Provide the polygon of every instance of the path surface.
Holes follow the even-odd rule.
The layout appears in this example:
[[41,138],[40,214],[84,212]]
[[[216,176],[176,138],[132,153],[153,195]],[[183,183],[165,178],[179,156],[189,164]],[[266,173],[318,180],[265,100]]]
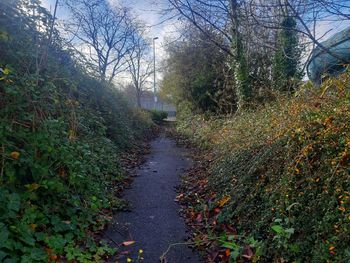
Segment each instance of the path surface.
[[[158,263],[160,257],[172,243],[183,243],[187,236],[184,220],[180,217],[178,211],[180,207],[174,200],[176,196],[175,188],[180,182],[179,176],[189,165],[190,161],[186,158],[184,149],[177,147],[173,140],[162,135],[151,143],[151,152],[146,158],[146,163],[137,170],[137,176],[134,181],[131,189],[125,191],[125,198],[130,201],[132,208],[131,212],[118,213],[115,217],[114,222],[107,232],[108,236],[118,243],[128,240],[133,240],[137,242],[134,245],[123,248],[132,252],[131,259],[136,260],[139,248],[145,252],[142,255],[145,263]],[[167,263],[195,263],[200,262],[198,255],[185,245],[180,245],[172,248],[166,257]],[[126,257],[121,259],[116,262],[126,262]]]

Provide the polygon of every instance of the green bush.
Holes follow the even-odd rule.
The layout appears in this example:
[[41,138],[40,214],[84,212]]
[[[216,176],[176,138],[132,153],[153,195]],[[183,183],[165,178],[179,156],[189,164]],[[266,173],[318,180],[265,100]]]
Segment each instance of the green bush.
[[[233,262],[247,259],[247,249],[253,252],[249,257],[252,262],[348,262],[350,258],[349,244],[350,240],[350,181],[349,177],[350,167],[349,157],[350,147],[350,97],[349,86],[350,74],[347,73],[338,78],[329,80],[323,87],[323,95],[314,94],[310,91],[295,98],[281,98],[277,101],[253,111],[242,112],[232,117],[220,118],[216,117],[194,116],[180,114],[178,129],[194,139],[198,144],[207,148],[215,157],[209,168],[207,183],[203,189],[189,194],[196,212],[206,216],[216,216],[205,220],[208,224],[204,233],[214,239],[222,248],[229,248]],[[233,235],[230,229],[234,229],[238,234]]]
[[157,110],[153,109],[155,110],[149,110],[150,115],[152,120],[156,123],[159,124],[163,122],[163,120],[167,118],[168,117],[168,113],[164,111]]
[[[114,253],[112,249],[94,237],[94,233],[102,230],[112,214],[112,210],[123,206],[124,202],[118,199],[117,193],[122,189],[125,174],[121,166],[120,158],[122,153],[137,146],[144,133],[153,126],[151,119],[143,113],[130,107],[114,87],[105,85],[93,78],[78,64],[72,58],[72,52],[61,44],[58,33],[54,34],[55,43],[47,47],[47,64],[38,76],[36,60],[46,51],[38,43],[47,43],[45,24],[50,16],[33,0],[26,6],[24,1],[0,3],[0,47],[3,52],[0,53],[0,262],[46,262],[51,261],[100,262],[105,254]],[[41,30],[37,32],[33,24],[40,15],[42,19]],[[14,4],[24,4],[24,9],[18,9]]]

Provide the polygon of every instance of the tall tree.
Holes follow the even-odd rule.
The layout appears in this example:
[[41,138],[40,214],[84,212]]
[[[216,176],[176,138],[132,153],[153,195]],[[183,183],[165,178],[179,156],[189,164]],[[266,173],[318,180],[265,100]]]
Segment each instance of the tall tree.
[[232,28],[232,44],[233,54],[234,54],[232,63],[234,70],[235,77],[236,83],[236,93],[238,106],[238,110],[239,110],[245,107],[247,103],[251,102],[253,97],[252,92],[252,88],[249,82],[249,71],[248,64],[246,58],[244,43],[242,37],[240,30],[240,22],[239,5],[237,0],[230,0],[229,2],[231,26]]
[[150,56],[150,46],[147,42],[144,36],[144,30],[140,28],[140,29],[135,32],[132,37],[132,48],[129,52],[127,58],[128,67],[128,71],[131,77],[132,83],[135,91],[137,104],[138,107],[141,107],[141,98],[143,93],[146,88],[146,84],[151,74],[154,72],[152,68],[152,60]]
[[118,73],[125,69],[126,63],[126,56],[132,46],[131,37],[135,30],[132,24],[132,20],[130,15],[128,9],[117,5],[113,6],[109,5],[107,1],[93,0],[67,0],[67,5],[72,15],[66,28],[77,40],[77,44],[81,44],[86,55],[94,62],[99,76],[102,81],[112,82]]
[[274,87],[276,90],[292,92],[296,87],[302,76],[300,68],[299,69],[300,63],[301,51],[299,45],[299,39],[298,34],[296,30],[297,23],[293,17],[288,16],[283,19],[281,25],[282,29],[279,34],[278,44],[278,48],[274,56],[273,73]]
[[[168,57],[165,64],[165,72],[161,87],[161,92],[164,97],[170,96],[173,102],[178,105],[185,101],[191,104],[194,110],[203,112],[207,111],[218,112],[233,112],[236,108],[233,90],[235,86],[232,80],[232,69],[226,62],[226,54],[209,40],[207,34],[213,34],[211,38],[215,38],[214,33],[207,32],[203,33],[191,24],[183,28],[182,40],[172,41],[167,47]],[[223,40],[217,35],[215,40],[219,43]]]
[[[245,0],[215,0],[208,2],[197,0],[191,0],[187,1],[181,0],[168,0],[171,5],[180,15],[188,20],[213,42],[219,48],[229,55],[231,67],[235,77],[236,85],[236,96],[238,100],[238,108],[242,108],[248,103],[250,103],[253,97],[253,93],[249,75],[250,73],[249,65],[247,62],[247,52],[245,41],[242,34],[242,29],[246,27],[243,22],[245,22],[243,9],[245,6]],[[224,41],[219,41],[208,32],[215,32],[215,35],[220,35],[220,39],[224,39]]]

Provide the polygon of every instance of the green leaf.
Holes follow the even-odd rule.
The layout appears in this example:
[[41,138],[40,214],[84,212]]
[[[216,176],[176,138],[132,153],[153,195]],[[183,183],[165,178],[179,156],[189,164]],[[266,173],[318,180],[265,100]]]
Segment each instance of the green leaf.
[[[5,261],[3,260],[9,255],[4,252],[0,250],[0,262],[1,262]],[[1,246],[1,242],[0,244]]]
[[14,193],[12,193],[9,197],[9,201],[7,206],[9,210],[11,210],[17,212],[20,210],[20,196],[18,194]]
[[279,225],[275,225],[271,227],[273,231],[274,231],[278,234],[282,234],[284,231],[283,227]]
[[294,228],[290,228],[283,230],[287,233],[294,234],[295,230]]
[[276,223],[282,223],[283,220],[279,218],[278,218],[273,221]]
[[222,242],[221,246],[225,248],[228,248],[235,251],[240,249],[240,246],[235,243],[231,242],[224,242],[226,241]]
[[[9,233],[7,227],[2,223],[0,223],[0,248],[2,248],[7,240],[8,240]],[[1,259],[0,261],[1,263]]]
[[10,258],[6,258],[4,262],[3,260],[3,263],[17,263],[19,262],[15,259]]
[[291,234],[294,234],[295,231],[294,228],[287,228],[289,229],[285,229],[284,231],[286,234],[287,238],[289,238],[293,235]]
[[35,237],[37,241],[44,241],[45,239],[45,234],[42,232],[37,232],[36,234],[35,232]]
[[44,262],[45,260],[47,263],[47,255],[43,249],[38,248],[35,248],[31,249],[30,253],[30,257],[31,261],[30,262],[36,261],[40,261]]
[[48,238],[47,242],[48,246],[52,248],[53,249],[58,252],[62,252],[66,244],[66,240],[61,236],[63,235],[56,235]]
[[34,246],[35,244],[35,240],[30,234],[26,233],[22,233],[22,237],[21,235],[20,240],[24,242],[26,244],[30,246]]
[[4,75],[8,75],[10,72],[11,71],[7,68],[4,69],[0,68],[0,70]]

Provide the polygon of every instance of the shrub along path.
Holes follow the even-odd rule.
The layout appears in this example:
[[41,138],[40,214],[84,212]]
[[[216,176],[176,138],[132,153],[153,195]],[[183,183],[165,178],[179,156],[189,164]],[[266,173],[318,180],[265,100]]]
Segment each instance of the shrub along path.
[[[185,224],[183,219],[179,215],[179,206],[174,200],[176,196],[175,187],[180,184],[180,175],[190,164],[189,159],[185,155],[185,150],[176,146],[175,140],[168,138],[163,134],[152,142],[150,155],[146,156],[146,161],[136,172],[137,176],[134,181],[131,188],[125,192],[125,197],[131,204],[131,212],[126,212],[118,213],[106,234],[116,244],[124,244],[121,248],[121,256],[116,262],[136,262],[155,263],[160,261],[160,257],[170,248],[163,262],[176,263],[184,263],[189,262],[194,263],[199,262],[199,257],[184,244],[187,237]],[[143,261],[137,260],[142,257]]]

